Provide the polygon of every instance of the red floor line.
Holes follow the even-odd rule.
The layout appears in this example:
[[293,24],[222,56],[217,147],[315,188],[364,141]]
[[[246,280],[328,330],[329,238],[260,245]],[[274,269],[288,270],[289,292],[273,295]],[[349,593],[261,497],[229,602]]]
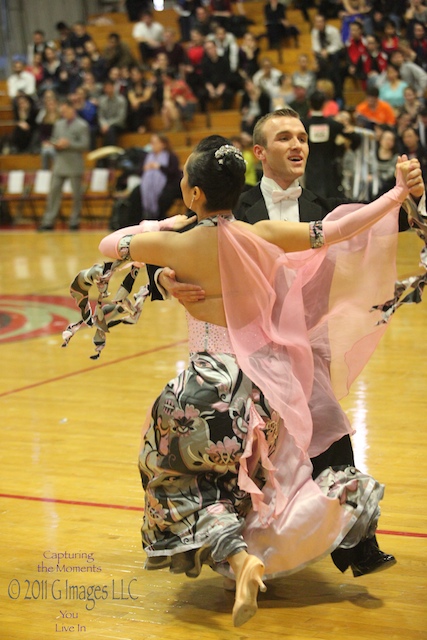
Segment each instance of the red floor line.
[[0,498],[7,498],[48,503],[95,507],[102,508],[117,509],[135,511],[144,511],[143,507],[130,506],[113,504],[71,500],[42,497],[9,494],[0,494]]
[[[41,502],[70,505],[94,507],[101,508],[117,509],[144,512],[143,507],[130,506],[104,503],[100,503],[52,498],[29,496],[13,494],[4,494],[0,493],[0,498],[8,498],[22,500]],[[385,530],[378,529],[376,534],[384,535],[401,536],[417,538],[427,538],[427,533],[420,533],[399,531]]]
[[62,380],[82,374],[93,371],[97,369],[117,364],[139,357],[158,352],[186,343],[188,339],[183,339],[166,345],[143,351],[107,362],[99,364],[59,376],[49,379],[31,384],[25,386],[0,393],[0,398],[17,393]]

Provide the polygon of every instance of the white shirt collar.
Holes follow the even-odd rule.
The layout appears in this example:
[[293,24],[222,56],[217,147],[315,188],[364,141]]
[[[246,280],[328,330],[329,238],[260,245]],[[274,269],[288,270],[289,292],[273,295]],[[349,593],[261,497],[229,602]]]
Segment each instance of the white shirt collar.
[[[277,203],[273,203],[272,198],[272,191],[277,189],[282,190],[282,189],[273,179],[263,176],[261,180],[260,186],[263,197],[265,201],[269,217],[272,220],[280,220],[299,221],[299,205],[297,200],[288,200]],[[288,188],[291,188],[300,186],[298,178],[291,183]]]

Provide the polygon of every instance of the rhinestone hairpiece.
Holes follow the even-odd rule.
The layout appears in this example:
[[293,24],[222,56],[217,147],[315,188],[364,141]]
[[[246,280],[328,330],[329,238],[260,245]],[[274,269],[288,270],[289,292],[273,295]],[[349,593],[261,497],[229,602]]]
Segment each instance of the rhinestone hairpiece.
[[228,155],[233,155],[240,160],[244,160],[242,153],[239,149],[232,145],[222,145],[215,153],[215,158],[217,159],[218,163],[222,165],[224,162],[224,158]]

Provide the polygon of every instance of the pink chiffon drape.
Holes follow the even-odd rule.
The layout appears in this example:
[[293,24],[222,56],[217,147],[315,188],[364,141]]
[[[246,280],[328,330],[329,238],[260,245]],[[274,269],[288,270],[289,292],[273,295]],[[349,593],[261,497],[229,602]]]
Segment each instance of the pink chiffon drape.
[[[369,229],[349,240],[320,249],[288,254],[227,219],[219,221],[219,254],[224,304],[231,341],[241,369],[262,391],[272,407],[282,417],[278,446],[271,459],[274,469],[274,481],[269,479],[248,518],[244,534],[250,550],[264,560],[267,577],[292,572],[328,553],[342,540],[353,525],[357,516],[340,505],[338,500],[327,496],[311,478],[312,467],[309,458],[327,449],[329,445],[350,431],[350,426],[337,401],[346,395],[374,351],[386,328],[385,324],[378,324],[381,313],[370,308],[392,298],[396,276],[397,227],[399,205],[395,205],[386,216]],[[327,218],[337,219],[361,205],[345,205],[334,210]],[[243,472],[239,480],[242,489],[251,490]],[[251,450],[243,461],[242,469],[250,465]],[[370,489],[367,481],[366,500]],[[334,408],[339,418],[334,420]]]

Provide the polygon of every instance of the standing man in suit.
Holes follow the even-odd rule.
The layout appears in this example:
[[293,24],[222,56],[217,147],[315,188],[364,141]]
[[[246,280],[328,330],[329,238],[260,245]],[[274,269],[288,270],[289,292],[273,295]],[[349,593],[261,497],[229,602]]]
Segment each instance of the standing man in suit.
[[55,123],[50,141],[56,150],[52,174],[52,182],[45,212],[38,231],[46,231],[53,230],[55,220],[59,212],[62,198],[62,188],[66,179],[70,179],[73,197],[72,210],[69,223],[70,230],[78,230],[82,199],[82,181],[84,170],[84,152],[90,149],[90,132],[88,123],[77,116],[76,110],[72,101],[68,99],[60,105],[60,112],[61,118]]
[[[253,152],[262,165],[263,176],[259,184],[242,193],[234,213],[237,218],[250,224],[267,219],[309,222],[322,219],[337,206],[350,201],[344,198],[324,198],[300,186],[299,180],[303,178],[309,153],[308,134],[298,114],[292,108],[286,108],[268,114],[260,119],[255,126],[253,136]],[[322,470],[328,467],[354,466],[354,458],[350,435],[352,431],[348,418],[333,394],[327,359],[319,352],[313,349],[315,368],[312,399],[310,403],[313,422],[313,435],[309,453],[313,467],[313,477],[317,477]],[[362,542],[353,549],[345,550],[338,549],[332,553],[332,560],[342,572],[350,566],[355,577],[392,567],[396,561],[393,555],[380,551],[375,536]],[[162,290],[179,299],[195,302],[204,298],[204,291],[190,284],[176,283],[172,270],[164,269],[156,274],[156,281]],[[417,200],[424,199],[424,183],[420,174],[410,194]],[[330,447],[325,451],[319,450],[317,435],[331,432]],[[408,227],[406,212],[402,210],[400,224],[402,230]],[[156,288],[152,294],[153,300],[162,297]]]

